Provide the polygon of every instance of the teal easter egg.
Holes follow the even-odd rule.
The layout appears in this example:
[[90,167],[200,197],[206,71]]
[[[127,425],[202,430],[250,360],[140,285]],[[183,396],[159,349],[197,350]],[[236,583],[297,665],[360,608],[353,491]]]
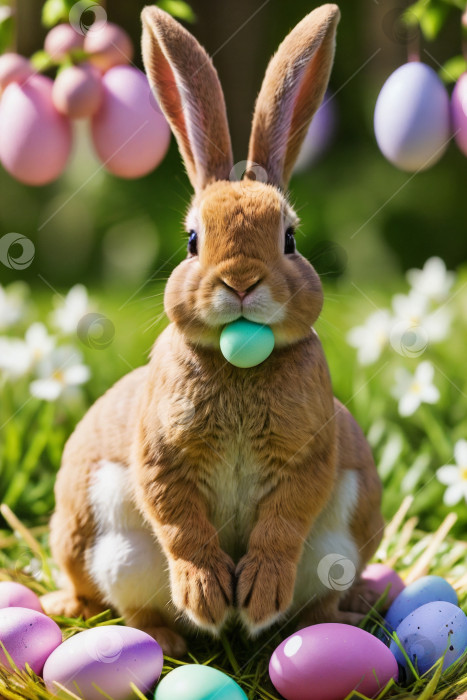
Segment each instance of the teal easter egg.
[[273,332],[270,327],[261,324],[255,323],[243,318],[240,318],[226,326],[221,333],[220,340],[220,348],[223,355],[227,361],[237,367],[246,368],[254,367],[267,359],[273,350],[275,341]]
[[237,683],[227,675],[218,670],[208,666],[196,665],[184,665],[177,668],[166,675],[156,688],[154,700],[200,700],[247,700],[247,696]]

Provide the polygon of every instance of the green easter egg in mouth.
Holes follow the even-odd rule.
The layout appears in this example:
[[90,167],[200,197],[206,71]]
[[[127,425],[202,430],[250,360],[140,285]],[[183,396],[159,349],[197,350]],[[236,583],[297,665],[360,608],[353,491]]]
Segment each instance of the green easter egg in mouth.
[[240,318],[229,324],[222,330],[220,338],[220,348],[223,355],[228,362],[239,368],[250,368],[260,364],[267,359],[272,352],[274,348],[275,341],[273,332],[269,326],[264,325],[250,321],[244,318]]

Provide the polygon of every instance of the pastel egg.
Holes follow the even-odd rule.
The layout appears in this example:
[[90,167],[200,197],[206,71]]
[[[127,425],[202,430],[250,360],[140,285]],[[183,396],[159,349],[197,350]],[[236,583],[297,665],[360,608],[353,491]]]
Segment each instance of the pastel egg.
[[90,700],[102,700],[103,695],[96,689],[96,685],[115,700],[125,700],[130,697],[134,697],[130,684],[134,683],[142,693],[146,693],[154,684],[160,675],[163,663],[163,654],[160,646],[152,637],[140,630],[129,627],[113,625],[107,625],[89,629],[70,637],[50,655],[44,667],[43,675],[46,686],[50,692],[60,695],[55,682],[59,683],[69,690]]
[[360,628],[337,623],[323,623],[302,629],[283,641],[272,655],[269,666],[270,678],[277,691],[287,700],[342,700],[355,689],[363,695],[374,696],[386,685],[391,678],[397,679],[398,675],[397,663],[391,651],[378,639]]
[[440,159],[448,145],[450,134],[450,120],[449,97],[446,89],[435,71],[427,65],[420,62],[410,62],[401,66],[387,79],[377,99],[374,116],[374,128],[378,146],[387,159],[402,170],[411,171],[423,170],[431,166]]
[[0,102],[0,161],[8,172],[19,181],[29,185],[43,185],[56,179],[64,170],[71,150],[72,138],[70,121],[58,113],[52,102],[52,80],[42,75],[34,75],[23,85],[12,83],[6,87]]
[[361,578],[367,581],[372,590],[381,596],[389,585],[390,587],[387,596],[387,604],[390,605],[394,600],[405,588],[405,584],[399,575],[392,568],[380,563],[372,563],[367,566],[361,574]]
[[4,581],[0,583],[0,609],[11,607],[26,608],[44,613],[38,596],[31,590],[25,586],[16,582]]
[[91,26],[85,37],[84,44],[85,51],[90,54],[89,60],[99,69],[104,72],[117,65],[129,63],[133,55],[133,46],[130,37],[122,28],[115,24],[110,22],[106,22],[95,29]]
[[84,36],[71,25],[67,23],[55,25],[47,34],[44,43],[44,50],[56,61],[60,61],[71,51],[83,48]]
[[261,363],[269,357],[273,350],[275,341],[273,332],[270,327],[261,324],[255,323],[243,318],[241,318],[229,324],[222,330],[220,338],[220,348],[225,359],[236,367],[245,368],[253,367]]
[[34,72],[32,65],[28,59],[18,54],[12,53],[6,53],[0,56],[0,90],[5,89],[10,83],[14,82],[21,83],[29,78]]
[[137,69],[126,65],[112,67],[102,78],[103,90],[102,105],[91,120],[91,135],[96,152],[108,171],[120,177],[129,178],[141,177],[155,168],[162,160],[168,148],[170,140],[170,129],[153,96],[146,75]]
[[[19,669],[25,669],[26,662],[37,675],[41,674],[44,664],[49,656],[62,643],[62,636],[61,631],[57,624],[43,613],[20,607],[10,607],[0,609],[0,638],[10,656]],[[10,670],[10,665],[4,651],[0,647],[0,665]]]
[[456,593],[452,586],[442,577],[430,575],[420,578],[405,588],[397,597],[391,605],[385,617],[385,625],[390,632],[395,631],[402,621],[417,608],[427,603],[435,601],[443,601],[448,602],[454,605],[458,605],[458,598]]
[[[414,667],[421,675],[427,672],[444,653],[443,671],[462,656],[467,647],[467,618],[464,612],[454,604],[442,601],[438,601],[425,604],[415,610],[403,620],[396,630],[397,636]],[[390,647],[400,666],[404,668],[407,680],[411,678],[412,674],[405,657],[396,642],[392,641]]]
[[315,163],[329,146],[335,134],[337,119],[337,113],[333,96],[330,92],[327,92],[321,105],[313,117],[307,132],[294,167],[294,173],[301,172],[306,170]]
[[102,99],[102,91],[101,76],[98,70],[90,64],[84,63],[68,67],[59,72],[54,82],[52,96],[54,105],[58,111],[72,119],[85,118],[92,116],[100,106]]
[[181,666],[168,673],[158,685],[154,696],[155,700],[247,700],[246,694],[234,680],[220,671],[209,666],[191,664]]
[[451,109],[454,133],[456,142],[460,150],[467,156],[467,72],[460,76],[454,88],[451,99]]

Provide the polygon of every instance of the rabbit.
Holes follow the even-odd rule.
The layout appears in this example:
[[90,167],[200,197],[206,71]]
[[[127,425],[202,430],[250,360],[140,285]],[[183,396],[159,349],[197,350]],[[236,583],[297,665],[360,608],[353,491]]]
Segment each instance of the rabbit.
[[[381,486],[369,446],[351,413],[333,395],[329,371],[319,338],[313,327],[322,309],[323,293],[319,275],[296,249],[294,231],[299,221],[285,193],[293,165],[312,117],[322,101],[331,70],[339,8],[329,3],[312,11],[287,36],[271,60],[255,105],[246,171],[241,179],[236,178],[222,89],[211,60],[195,38],[172,17],[154,5],[143,10],[143,57],[148,78],[178,143],[194,194],[186,219],[188,255],[173,271],[165,287],[164,306],[170,323],[156,340],[148,362],[121,379],[91,407],[67,442],[56,482],[56,508],[51,520],[51,550],[64,578],[62,588],[43,597],[44,609],[51,614],[90,616],[110,606],[130,625],[151,633],[168,656],[181,657],[186,651],[186,633],[201,628],[216,636],[230,617],[237,617],[252,638],[282,618],[301,627],[323,621],[358,623],[371,604],[372,592],[365,598],[359,573],[376,550],[382,534]],[[269,358],[253,368],[239,368],[225,361],[218,346],[224,325],[242,317],[272,328],[276,344]]]

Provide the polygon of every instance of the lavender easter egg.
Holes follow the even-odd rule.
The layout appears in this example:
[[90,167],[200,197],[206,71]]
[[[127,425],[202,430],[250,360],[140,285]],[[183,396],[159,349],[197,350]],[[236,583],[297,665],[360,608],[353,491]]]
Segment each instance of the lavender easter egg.
[[128,66],[115,66],[105,73],[102,79],[104,91],[101,107],[94,116],[91,123],[91,132],[95,150],[108,171],[120,177],[129,178],[141,177],[155,168],[163,158],[168,148],[170,140],[170,129],[153,96],[146,76],[138,69]]
[[83,48],[84,36],[71,25],[66,23],[55,25],[46,36],[44,44],[44,49],[55,61],[59,61],[65,57],[68,53],[74,50]]
[[43,75],[34,75],[23,85],[12,83],[5,89],[0,104],[0,161],[8,172],[19,181],[31,185],[43,185],[56,179],[64,170],[71,150],[72,138],[70,123],[67,119],[58,113],[52,102],[52,81]]
[[[443,671],[461,657],[467,647],[467,618],[464,612],[457,606],[444,601],[434,601],[421,606],[407,616],[396,629],[397,636],[414,667],[421,674],[426,673],[444,654]],[[390,648],[398,662],[405,670],[406,678],[410,679],[412,675],[411,670],[404,655],[395,641],[392,640]]]
[[[20,607],[0,608],[0,639],[17,667],[24,670],[26,662],[37,675],[41,674],[45,662],[52,652],[61,644],[62,636],[60,629],[57,624],[43,613]],[[4,651],[0,647],[0,666],[10,669],[10,665]]]
[[431,166],[440,159],[447,147],[450,135],[450,119],[449,98],[445,87],[434,70],[425,64],[418,62],[411,62],[401,66],[387,79],[377,99],[374,116],[374,128],[378,146],[387,159],[402,170],[411,171],[423,170]]
[[395,631],[402,621],[417,608],[427,603],[435,601],[443,601],[448,602],[454,605],[458,604],[458,598],[456,593],[452,586],[444,579],[438,576],[431,575],[422,577],[417,580],[405,588],[397,597],[391,605],[385,617],[385,625],[390,632]]
[[98,109],[102,100],[102,91],[101,76],[98,70],[90,64],[83,63],[79,65],[67,67],[58,74],[53,85],[52,97],[54,105],[60,113],[72,119],[91,117]]
[[460,150],[467,156],[467,71],[458,80],[455,86],[452,94],[451,103],[452,124],[456,142]]
[[315,114],[308,129],[297,159],[294,168],[294,172],[302,172],[315,163],[328,147],[332,140],[336,129],[337,117],[335,102],[331,93],[327,92],[320,107]]
[[96,685],[115,700],[124,700],[134,696],[129,685],[133,682],[143,694],[153,686],[160,675],[163,663],[163,654],[160,646],[152,637],[138,629],[114,625],[107,625],[86,630],[69,638],[48,658],[44,668],[43,677],[49,691],[58,694],[56,681],[69,690],[89,700],[102,700],[102,694],[96,689]]
[[34,72],[32,65],[28,59],[18,54],[12,53],[5,53],[0,58],[0,90],[5,89],[11,82],[21,83],[28,79]]
[[27,608],[39,612],[44,612],[39,599],[35,593],[25,586],[16,582],[4,581],[0,583],[0,609],[11,607]]
[[270,678],[277,691],[287,700],[343,700],[353,689],[372,698],[380,691],[391,678],[397,679],[398,675],[397,663],[391,651],[378,639],[362,629],[338,623],[323,623],[302,629],[283,641],[272,655],[269,666]]
[[400,576],[391,568],[381,563],[372,563],[367,566],[361,574],[361,578],[366,581],[371,589],[381,596],[389,585],[386,601],[389,606],[402,591],[406,587]]

